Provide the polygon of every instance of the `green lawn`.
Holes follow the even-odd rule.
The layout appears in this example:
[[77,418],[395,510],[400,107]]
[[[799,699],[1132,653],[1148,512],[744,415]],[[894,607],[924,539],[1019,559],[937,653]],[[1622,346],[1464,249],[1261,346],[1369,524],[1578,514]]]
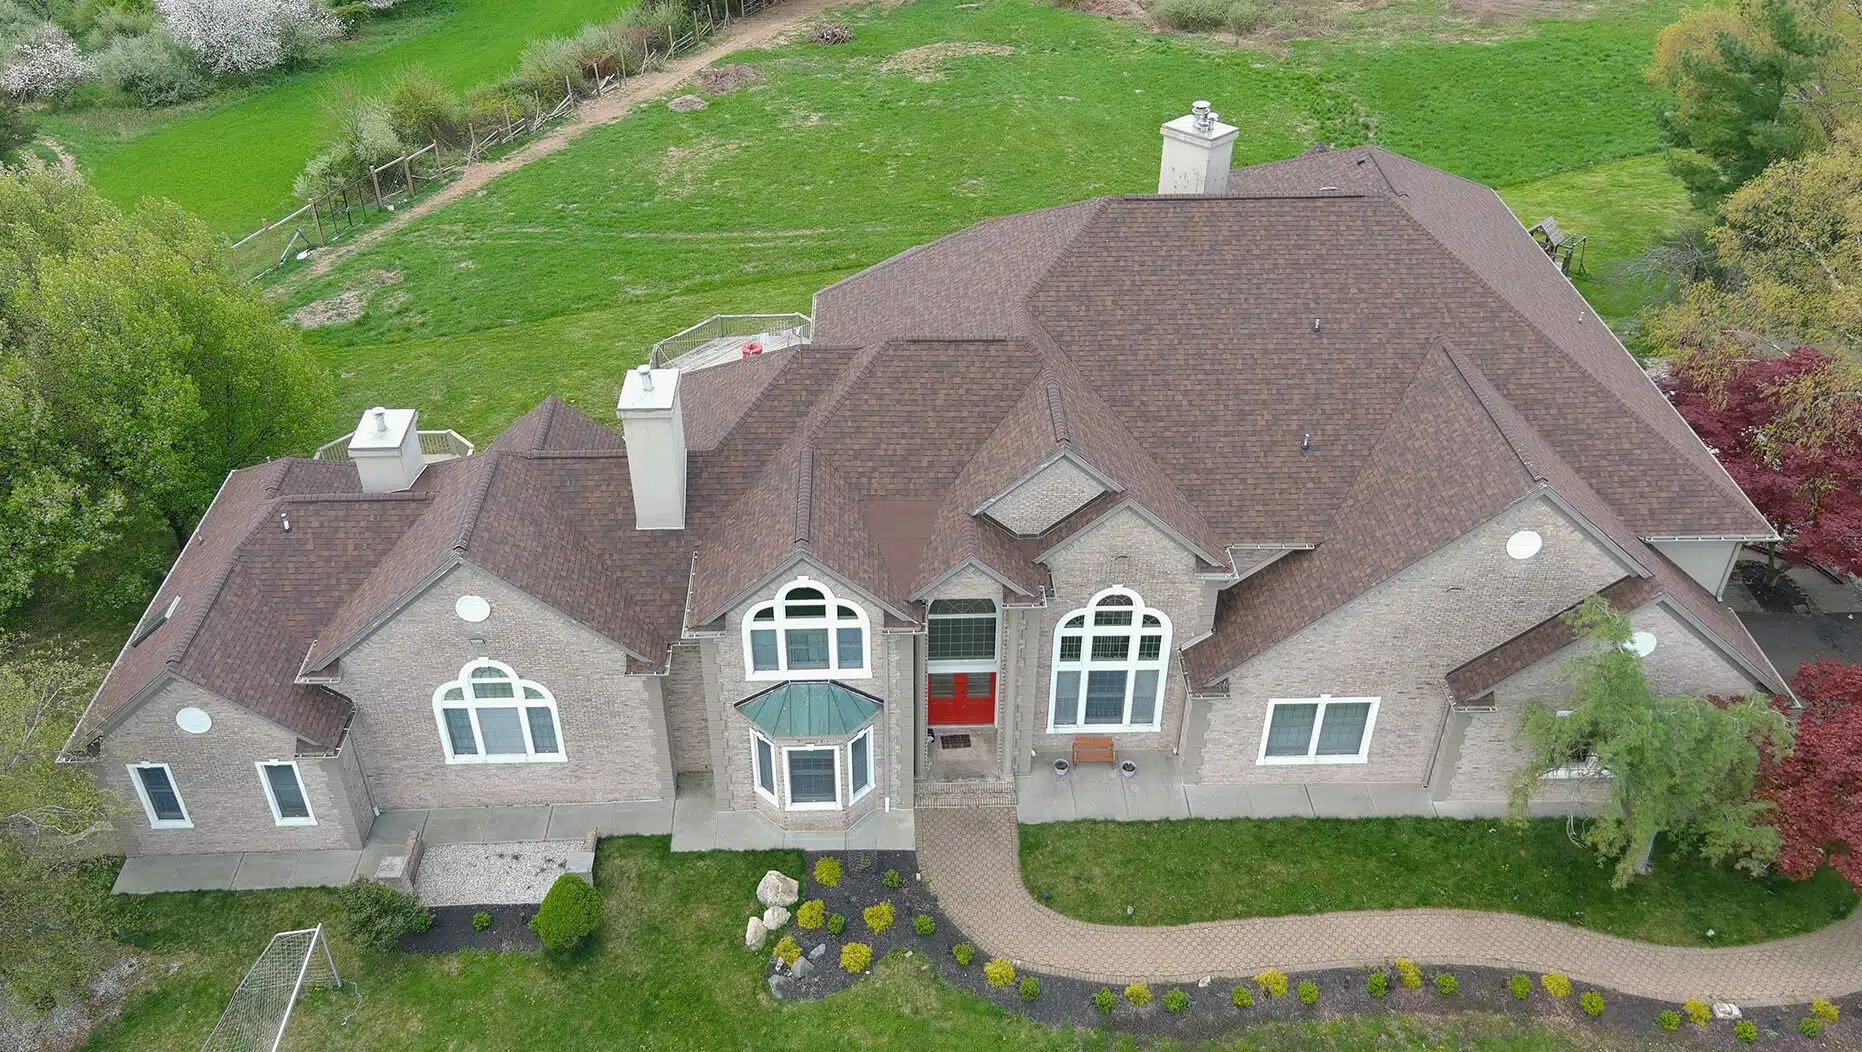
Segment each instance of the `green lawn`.
[[439,0],[423,10],[420,0],[404,0],[413,10],[406,14],[364,22],[356,38],[334,46],[328,59],[308,69],[230,92],[151,123],[143,114],[79,111],[45,120],[43,130],[72,148],[88,178],[103,194],[126,206],[147,195],[168,197],[202,217],[218,231],[236,238],[302,202],[289,201],[292,179],[328,137],[324,101],[339,84],[372,92],[403,70],[419,64],[456,90],[501,78],[513,70],[520,50],[531,39],[573,31],[587,22],[611,18],[632,0]]
[[1847,915],[1858,899],[1848,884],[1827,867],[1810,881],[1763,880],[1658,851],[1654,873],[1617,892],[1594,854],[1570,842],[1563,819],[1532,821],[1523,832],[1498,821],[1396,818],[1351,820],[1307,819],[1133,822],[1075,822],[1021,827],[1022,872],[1029,889],[1065,915],[1108,924],[1179,924],[1227,918],[1414,907],[1454,907],[1522,913],[1655,943],[1692,946],[1748,944],[1821,928]]
[[[894,955],[852,991],[812,1004],[774,1003],[763,986],[763,957],[742,952],[741,935],[756,881],[768,867],[799,875],[802,856],[793,852],[670,855],[666,838],[604,839],[595,872],[607,902],[606,923],[594,947],[569,961],[529,954],[476,952],[426,957],[362,952],[336,938],[337,967],[355,986],[310,995],[292,1022],[285,1049],[578,1052],[595,1049],[786,1050],[972,1050],[986,1047],[1043,1051],[1135,1048],[1131,1039],[1091,1031],[1051,1030],[941,983],[920,960]],[[170,894],[123,901],[130,942],[173,963],[86,1047],[95,1050],[193,1049],[204,1039],[251,960],[274,931],[336,920],[334,893],[326,891]],[[1377,1016],[1303,1025],[1241,1029],[1220,1047],[1235,1049],[1450,1049],[1468,1052],[1572,1052],[1599,1047],[1595,1034],[1482,1016],[1417,1019]]]

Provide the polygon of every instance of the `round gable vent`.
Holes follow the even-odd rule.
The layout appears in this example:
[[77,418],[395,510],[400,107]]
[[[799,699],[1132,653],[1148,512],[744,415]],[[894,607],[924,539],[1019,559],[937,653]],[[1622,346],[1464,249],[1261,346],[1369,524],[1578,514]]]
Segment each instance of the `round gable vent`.
[[1624,645],[1626,649],[1639,656],[1646,657],[1656,648],[1658,641],[1654,634],[1646,631],[1635,631]]
[[471,623],[478,623],[487,619],[491,611],[488,601],[482,597],[475,595],[465,595],[458,598],[455,604],[455,613],[462,620]]
[[175,720],[178,727],[184,731],[193,734],[202,734],[209,730],[212,725],[211,715],[201,708],[190,706],[181,709],[176,713]]
[[1541,550],[1543,543],[1542,535],[1530,530],[1521,530],[1511,535],[1506,542],[1507,555],[1516,560],[1523,560],[1531,558]]

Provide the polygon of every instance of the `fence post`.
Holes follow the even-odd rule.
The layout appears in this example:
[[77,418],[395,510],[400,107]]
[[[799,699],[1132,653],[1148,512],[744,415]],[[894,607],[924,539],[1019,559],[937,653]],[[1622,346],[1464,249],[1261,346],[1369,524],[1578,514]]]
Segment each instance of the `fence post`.
[[374,167],[370,165],[370,174],[377,203],[378,209],[384,207],[379,181],[379,171]]
[[412,198],[414,191],[411,174],[411,170],[409,156],[405,154],[401,158],[401,165],[404,181],[409,198]]
[[317,210],[315,198],[311,198],[306,201],[310,208],[312,216],[318,244],[320,247],[324,242],[324,236],[319,215]]

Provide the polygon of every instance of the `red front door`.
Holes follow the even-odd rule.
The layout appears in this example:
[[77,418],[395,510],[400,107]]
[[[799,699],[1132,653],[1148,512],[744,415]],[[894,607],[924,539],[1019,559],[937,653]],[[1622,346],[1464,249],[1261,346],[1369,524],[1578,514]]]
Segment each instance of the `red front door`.
[[969,672],[965,673],[931,673],[928,678],[928,722],[932,725],[986,725],[995,723],[996,672]]

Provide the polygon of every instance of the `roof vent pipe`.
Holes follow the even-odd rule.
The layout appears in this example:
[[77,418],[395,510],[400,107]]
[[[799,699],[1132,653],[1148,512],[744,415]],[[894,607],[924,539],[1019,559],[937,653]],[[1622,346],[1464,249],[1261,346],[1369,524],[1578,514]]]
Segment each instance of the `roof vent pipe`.
[[378,406],[371,410],[375,424],[375,432],[376,436],[387,435],[389,428],[386,408]]
[[288,535],[292,532],[292,529],[288,515],[285,511],[280,511],[279,516],[282,526],[282,532]]

